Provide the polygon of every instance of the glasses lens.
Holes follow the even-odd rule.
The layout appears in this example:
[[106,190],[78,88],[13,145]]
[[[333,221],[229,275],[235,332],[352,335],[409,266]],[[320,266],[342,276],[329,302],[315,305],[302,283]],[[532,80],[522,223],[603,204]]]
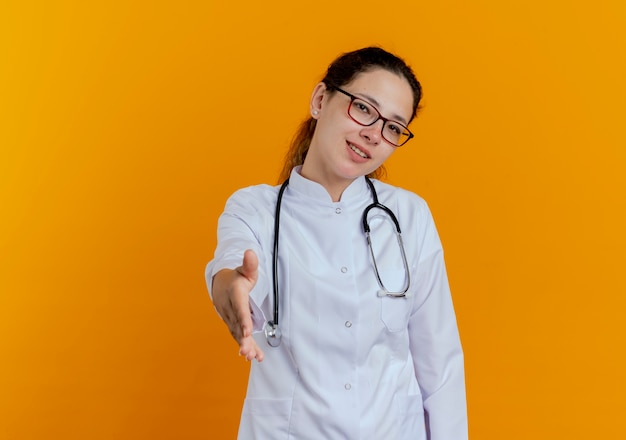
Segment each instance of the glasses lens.
[[369,125],[378,119],[379,115],[376,109],[368,103],[362,100],[358,99],[354,99],[351,103],[349,109],[349,115],[358,123],[364,125]]
[[407,128],[398,123],[389,120],[385,123],[383,128],[382,135],[386,140],[393,144],[397,146],[401,145],[408,141],[410,137],[410,133]]
[[[372,124],[379,119],[380,115],[376,108],[367,102],[357,98],[354,98],[351,102],[348,111],[349,116],[357,123],[367,126]],[[382,135],[385,140],[396,146],[404,145],[410,138],[410,133],[406,127],[396,122],[388,120],[383,126]]]

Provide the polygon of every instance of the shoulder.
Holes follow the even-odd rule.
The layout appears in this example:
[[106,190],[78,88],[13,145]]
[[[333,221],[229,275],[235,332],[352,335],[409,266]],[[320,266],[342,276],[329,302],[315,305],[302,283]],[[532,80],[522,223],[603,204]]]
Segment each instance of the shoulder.
[[247,206],[265,206],[269,203],[274,203],[276,199],[279,187],[265,184],[260,184],[239,189],[234,192],[228,199],[226,203],[226,207],[235,206],[243,204]]
[[251,225],[266,221],[268,217],[273,217],[277,196],[278,188],[270,185],[263,184],[246,187],[236,190],[227,200],[221,218],[236,218],[242,220]]
[[441,250],[441,244],[432,213],[426,201],[420,196],[411,191],[382,182],[375,181],[375,187],[379,195],[379,201],[383,204],[387,205],[396,215],[402,226],[403,233],[406,233],[408,237],[414,238],[419,245],[420,259],[426,258],[436,252]]
[[408,227],[415,227],[417,231],[426,231],[435,229],[433,216],[430,208],[426,200],[417,194],[409,190],[382,182],[373,180],[378,196],[380,202],[388,207],[394,212],[401,223]]
[[388,203],[397,203],[400,207],[407,208],[411,210],[415,210],[428,212],[429,210],[427,202],[420,196],[412,191],[383,182],[378,180],[372,179],[372,181],[379,196],[379,199],[383,204]]
[[260,240],[260,236],[271,231],[272,229],[276,199],[278,188],[268,185],[256,185],[236,190],[227,200],[224,210],[219,218],[219,227],[224,231],[229,230],[237,230],[243,225],[254,233],[258,240]]

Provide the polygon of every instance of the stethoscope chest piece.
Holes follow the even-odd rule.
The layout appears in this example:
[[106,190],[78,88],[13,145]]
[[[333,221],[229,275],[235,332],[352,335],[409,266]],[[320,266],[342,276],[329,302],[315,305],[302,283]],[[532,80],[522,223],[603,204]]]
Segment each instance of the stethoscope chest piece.
[[277,347],[281,344],[282,334],[280,328],[272,321],[267,321],[264,327],[264,331],[266,339],[268,344],[273,347]]

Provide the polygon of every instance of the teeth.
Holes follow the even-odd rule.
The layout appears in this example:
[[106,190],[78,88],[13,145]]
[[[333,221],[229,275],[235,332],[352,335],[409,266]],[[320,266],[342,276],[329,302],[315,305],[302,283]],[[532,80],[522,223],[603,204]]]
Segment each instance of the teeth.
[[368,158],[368,156],[362,151],[355,146],[353,144],[349,143],[350,148],[359,155],[364,158]]

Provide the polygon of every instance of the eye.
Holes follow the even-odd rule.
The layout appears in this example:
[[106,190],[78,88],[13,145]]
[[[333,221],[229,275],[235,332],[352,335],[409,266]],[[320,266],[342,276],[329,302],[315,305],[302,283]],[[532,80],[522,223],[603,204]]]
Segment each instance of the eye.
[[389,122],[387,125],[387,129],[396,136],[400,136],[403,132],[404,130],[401,126],[397,125],[390,121]]
[[370,106],[365,103],[364,102],[359,100],[355,100],[353,103],[353,107],[360,112],[364,114],[371,114],[372,111]]

